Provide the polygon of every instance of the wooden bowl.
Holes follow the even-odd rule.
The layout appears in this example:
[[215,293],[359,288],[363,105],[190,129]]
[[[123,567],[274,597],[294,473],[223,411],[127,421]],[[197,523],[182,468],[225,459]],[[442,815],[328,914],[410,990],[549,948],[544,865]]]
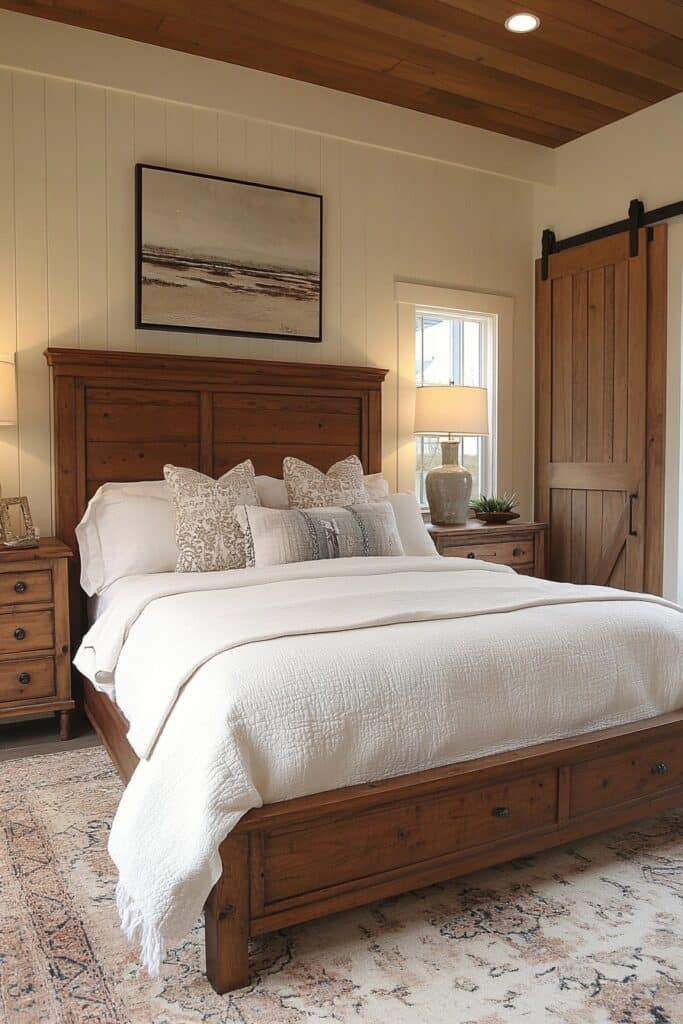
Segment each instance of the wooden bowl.
[[476,518],[486,524],[504,524],[519,518],[519,513],[513,512],[504,512],[488,512],[476,513]]

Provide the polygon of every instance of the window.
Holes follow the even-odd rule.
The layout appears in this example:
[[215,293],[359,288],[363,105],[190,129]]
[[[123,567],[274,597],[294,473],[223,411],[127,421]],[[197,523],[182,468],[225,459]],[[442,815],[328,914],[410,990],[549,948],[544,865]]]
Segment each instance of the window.
[[[465,312],[415,308],[416,385],[457,384],[488,387],[490,397],[493,393],[494,361],[495,317],[469,314]],[[472,474],[472,497],[478,496],[482,492],[490,493],[494,490],[492,443],[494,420],[491,409],[490,423],[491,437],[460,437],[460,461]],[[416,491],[421,505],[426,505],[425,480],[428,470],[441,463],[440,436],[417,436],[416,441]]]

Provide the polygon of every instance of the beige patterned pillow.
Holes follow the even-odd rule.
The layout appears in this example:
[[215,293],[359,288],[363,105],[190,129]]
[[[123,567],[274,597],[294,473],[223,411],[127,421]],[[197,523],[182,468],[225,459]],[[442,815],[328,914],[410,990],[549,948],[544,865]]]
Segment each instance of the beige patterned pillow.
[[333,465],[326,474],[309,464],[294,457],[285,457],[283,461],[283,475],[291,508],[314,508],[363,504],[370,500],[364,481],[362,464],[356,455],[352,455]]
[[212,571],[245,567],[245,538],[232,512],[236,504],[260,505],[256,488],[254,468],[251,461],[247,460],[232,469],[216,480],[195,470],[168,465],[164,466],[164,475],[170,486],[175,506],[175,529],[178,552],[176,572]]
[[261,567],[313,560],[371,556],[401,556],[404,552],[393,509],[389,502],[374,502],[368,504],[339,508],[295,509],[273,509],[262,507],[237,506],[233,512],[245,535],[247,565]]

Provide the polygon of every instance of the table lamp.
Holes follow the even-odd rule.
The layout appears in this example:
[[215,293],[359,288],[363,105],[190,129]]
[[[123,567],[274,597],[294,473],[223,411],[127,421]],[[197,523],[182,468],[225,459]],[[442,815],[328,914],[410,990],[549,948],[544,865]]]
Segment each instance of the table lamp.
[[436,525],[462,525],[466,522],[472,486],[472,474],[459,463],[459,441],[451,439],[451,435],[470,436],[488,436],[488,400],[486,388],[453,385],[449,386],[423,386],[416,389],[415,434],[438,435],[449,435],[449,439],[441,441],[442,465],[430,470],[426,477],[426,491],[432,522]]

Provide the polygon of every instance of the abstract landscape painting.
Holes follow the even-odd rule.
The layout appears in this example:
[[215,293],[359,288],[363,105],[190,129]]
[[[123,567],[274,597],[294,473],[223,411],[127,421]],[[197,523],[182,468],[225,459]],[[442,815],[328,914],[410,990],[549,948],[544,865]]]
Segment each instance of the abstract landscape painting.
[[321,196],[312,194],[137,164],[137,304],[136,327],[181,330],[321,341]]

